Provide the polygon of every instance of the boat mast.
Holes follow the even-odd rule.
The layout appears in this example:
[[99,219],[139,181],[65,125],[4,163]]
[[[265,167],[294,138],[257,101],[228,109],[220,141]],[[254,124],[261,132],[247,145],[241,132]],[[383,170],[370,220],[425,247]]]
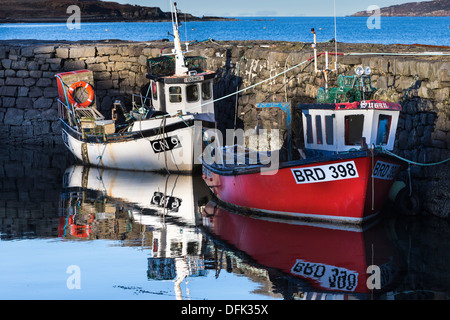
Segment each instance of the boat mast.
[[177,4],[175,1],[174,6],[174,10],[173,14],[174,18],[174,21],[172,21],[173,26],[174,38],[174,50],[173,52],[175,55],[176,64],[175,69],[175,75],[182,76],[186,75],[188,72],[188,68],[186,67],[183,52],[181,47],[181,43],[179,33],[179,26],[178,17]]

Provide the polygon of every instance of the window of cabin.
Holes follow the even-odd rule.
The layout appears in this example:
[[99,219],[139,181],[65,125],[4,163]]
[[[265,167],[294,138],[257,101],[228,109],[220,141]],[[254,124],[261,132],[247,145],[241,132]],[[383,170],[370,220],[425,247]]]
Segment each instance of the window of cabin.
[[380,115],[379,117],[377,134],[376,145],[387,145],[389,138],[392,117],[388,115]]
[[182,102],[182,92],[181,87],[177,86],[173,86],[169,88],[169,101],[172,103],[178,103]]
[[154,100],[157,100],[158,98],[157,85],[158,84],[154,81],[151,82],[152,90],[152,96]]
[[306,134],[307,142],[308,144],[312,144],[313,142],[312,122],[312,120],[311,115],[306,115],[307,127]]
[[364,115],[348,115],[350,116],[345,116],[345,144],[348,145],[361,145],[362,136],[363,130],[364,119]]
[[211,84],[211,82],[210,81],[202,83],[202,98],[203,100],[207,100],[211,99],[212,95]]
[[186,96],[187,102],[197,102],[199,99],[199,89],[197,84],[192,84],[194,85],[190,85],[186,86]]
[[325,123],[326,139],[326,143],[329,145],[333,145],[334,143],[334,126],[333,120],[334,116],[332,115],[328,116],[325,116]]
[[317,144],[323,144],[322,124],[321,120],[321,116],[319,115],[318,115],[315,117],[316,123],[316,132]]

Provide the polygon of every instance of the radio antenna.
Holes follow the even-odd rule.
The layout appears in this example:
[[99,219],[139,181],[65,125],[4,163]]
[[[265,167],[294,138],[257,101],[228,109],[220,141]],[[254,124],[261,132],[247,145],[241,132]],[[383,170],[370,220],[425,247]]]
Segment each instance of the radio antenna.
[[334,0],[334,16],[335,34],[335,54],[335,68],[336,72],[338,69],[338,65],[337,60],[338,60],[337,49],[337,30],[336,7],[336,0]]

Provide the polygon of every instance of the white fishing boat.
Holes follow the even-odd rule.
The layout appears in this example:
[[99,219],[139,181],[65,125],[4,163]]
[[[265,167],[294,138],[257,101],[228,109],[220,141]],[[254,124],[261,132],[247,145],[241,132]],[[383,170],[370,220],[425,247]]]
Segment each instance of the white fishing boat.
[[[148,70],[147,77],[150,81],[147,96],[133,95],[131,108],[127,108],[121,101],[115,101],[110,119],[106,119],[97,109],[93,71],[81,70],[56,74],[59,94],[59,114],[62,125],[62,138],[68,148],[83,164],[109,168],[140,171],[192,172],[201,152],[202,139],[197,139],[195,134],[197,126],[211,126],[215,123],[213,97],[213,80],[216,76],[215,72],[206,69],[203,65],[206,59],[202,57],[187,57],[188,45],[183,52],[179,35],[178,11],[175,3],[173,13],[174,48],[171,53],[148,59]],[[126,121],[122,123],[118,122],[117,112],[122,112]],[[147,101],[152,102],[148,106]]]

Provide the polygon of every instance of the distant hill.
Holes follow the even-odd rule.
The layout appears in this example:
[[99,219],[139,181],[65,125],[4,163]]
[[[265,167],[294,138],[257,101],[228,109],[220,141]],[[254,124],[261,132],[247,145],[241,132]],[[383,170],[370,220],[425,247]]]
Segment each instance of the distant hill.
[[[414,2],[397,5],[381,8],[381,16],[450,16],[450,0],[437,0],[433,1]],[[369,16],[372,14],[365,11],[359,11],[351,16]]]
[[[95,0],[1,0],[0,11],[0,23],[35,22],[65,22],[71,15],[66,12],[68,7],[72,5],[77,5],[81,11],[81,22],[96,22],[153,21],[171,21],[171,12],[163,12],[159,7],[148,7]],[[186,20],[192,21],[217,20],[230,20],[225,18],[215,17],[203,17],[201,18],[186,14]],[[182,16],[184,21],[184,13]]]

